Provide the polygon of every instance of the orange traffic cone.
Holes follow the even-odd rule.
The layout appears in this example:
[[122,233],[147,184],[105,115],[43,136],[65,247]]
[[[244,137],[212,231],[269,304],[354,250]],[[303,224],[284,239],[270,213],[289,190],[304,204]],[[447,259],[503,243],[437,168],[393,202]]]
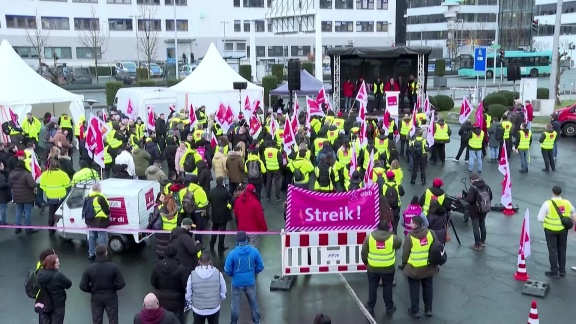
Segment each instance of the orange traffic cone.
[[530,313],[529,312],[528,324],[539,324],[539,318],[537,309],[537,305],[535,300],[533,300],[532,303]]
[[516,213],[515,212],[513,208],[511,203],[510,205],[506,206],[502,209],[502,213],[506,216],[512,216]]
[[516,273],[514,275],[514,279],[516,280],[523,281],[527,281],[530,277],[527,272],[525,258],[523,252],[519,254],[519,257],[518,264]]

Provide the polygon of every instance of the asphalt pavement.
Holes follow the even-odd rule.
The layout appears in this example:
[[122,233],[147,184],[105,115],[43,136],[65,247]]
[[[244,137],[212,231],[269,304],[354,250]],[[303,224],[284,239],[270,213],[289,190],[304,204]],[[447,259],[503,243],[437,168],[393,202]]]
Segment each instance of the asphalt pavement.
[[[526,209],[530,209],[532,254],[527,260],[527,269],[532,279],[550,281],[550,292],[545,299],[537,299],[540,318],[544,323],[568,323],[573,321],[573,301],[576,297],[576,272],[568,270],[567,277],[560,279],[549,279],[543,275],[548,269],[548,254],[541,225],[536,218],[541,203],[551,195],[551,186],[558,185],[564,189],[564,197],[575,202],[576,182],[572,181],[576,175],[572,160],[576,150],[573,140],[561,138],[556,172],[547,174],[540,171],[544,166],[536,143],[532,148],[533,155],[528,175],[519,173],[519,159],[514,153],[511,158],[513,202],[519,205],[521,211],[510,218],[494,211],[487,216],[487,247],[481,252],[467,248],[473,241],[471,225],[464,222],[460,214],[452,214],[454,226],[462,242],[460,247],[454,238],[447,246],[448,261],[434,279],[434,317],[419,320],[428,323],[526,323],[533,297],[521,295],[523,282],[515,281],[512,277],[516,270],[517,255],[522,221]],[[72,280],[73,286],[68,292],[65,323],[90,323],[90,296],[80,291],[78,285],[84,268],[88,265],[86,244],[78,241],[66,242],[43,231],[30,235],[15,235],[13,230],[0,229],[0,312],[3,323],[35,323],[37,318],[33,310],[33,301],[25,295],[22,283],[28,270],[33,269],[41,250],[52,246],[57,252],[61,261],[61,271]],[[278,236],[265,236],[260,244],[266,269],[258,276],[257,285],[262,323],[311,323],[316,314],[321,312],[330,316],[335,324],[369,323],[337,274],[315,275],[299,277],[290,292],[268,291],[273,276],[280,274],[280,240]],[[140,310],[144,295],[151,291],[150,274],[154,265],[154,239],[147,244],[134,248],[123,254],[111,256],[120,266],[128,285],[119,292],[120,310],[120,323],[131,323],[134,314]],[[452,143],[448,144],[445,167],[428,165],[428,184],[436,177],[443,178],[446,193],[458,195],[464,186],[460,179],[468,176],[464,162],[456,163],[451,161],[457,150],[460,139],[452,135]],[[394,300],[398,309],[390,318],[385,314],[382,298],[376,303],[376,323],[417,323],[407,315],[409,300],[407,279],[397,270]],[[263,202],[269,230],[278,231],[284,226],[281,203]],[[360,273],[343,275],[361,303],[367,302],[367,276]],[[494,202],[498,202],[502,178],[495,164],[485,163],[482,176],[495,193]],[[406,206],[413,195],[421,195],[426,187],[409,184],[405,161],[401,161],[405,173],[403,205]],[[576,232],[570,230],[567,267],[576,266]],[[230,317],[230,291],[222,304],[221,321],[226,323]],[[243,297],[240,323],[250,323],[250,314],[246,299]],[[33,210],[33,223],[41,225],[46,224],[47,214],[40,215],[38,209]],[[214,264],[222,269],[225,255],[213,254]],[[8,208],[8,221],[14,223],[14,205]],[[227,245],[234,246],[234,235],[227,236]],[[186,323],[193,323],[190,315]],[[226,279],[230,289],[230,280]]]

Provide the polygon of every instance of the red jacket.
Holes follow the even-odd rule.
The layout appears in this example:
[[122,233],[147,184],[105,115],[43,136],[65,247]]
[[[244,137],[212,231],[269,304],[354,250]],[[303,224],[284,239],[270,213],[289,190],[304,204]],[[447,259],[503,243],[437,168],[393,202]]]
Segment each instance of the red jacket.
[[527,119],[530,123],[531,122],[533,121],[533,106],[530,104],[529,104],[525,106],[527,114]]
[[268,230],[261,205],[253,192],[245,191],[236,200],[234,204],[234,213],[237,219],[238,230],[249,232],[265,232]]
[[354,89],[354,85],[352,82],[346,81],[343,86],[343,92],[345,97],[349,97],[349,98],[353,97]]
[[385,85],[384,90],[387,91],[400,91],[399,88],[399,86],[397,82],[394,82],[393,88],[390,82],[387,82]]

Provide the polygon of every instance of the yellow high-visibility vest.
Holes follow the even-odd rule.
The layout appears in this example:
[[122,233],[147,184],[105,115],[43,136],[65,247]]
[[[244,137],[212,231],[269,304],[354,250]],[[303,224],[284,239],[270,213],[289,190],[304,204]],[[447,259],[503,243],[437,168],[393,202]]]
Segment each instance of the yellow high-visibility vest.
[[368,255],[367,257],[369,266],[377,268],[389,267],[394,266],[395,262],[395,255],[393,247],[393,242],[394,236],[392,235],[384,242],[379,242],[370,234],[368,242]]
[[544,220],[543,225],[544,228],[549,230],[558,232],[564,230],[564,226],[562,225],[560,217],[570,217],[571,211],[571,204],[569,200],[563,199],[554,199],[553,199],[562,215],[559,215],[556,209],[552,203],[552,199],[547,201],[548,208],[548,212]]
[[544,133],[545,135],[544,141],[541,144],[541,149],[552,150],[554,146],[554,143],[556,139],[557,134],[556,131],[550,132],[552,133],[546,132]]
[[410,236],[411,241],[412,245],[408,261],[407,263],[411,265],[415,268],[419,268],[424,267],[428,265],[428,257],[430,248],[433,241],[433,237],[429,229],[425,238],[419,239],[411,235]]

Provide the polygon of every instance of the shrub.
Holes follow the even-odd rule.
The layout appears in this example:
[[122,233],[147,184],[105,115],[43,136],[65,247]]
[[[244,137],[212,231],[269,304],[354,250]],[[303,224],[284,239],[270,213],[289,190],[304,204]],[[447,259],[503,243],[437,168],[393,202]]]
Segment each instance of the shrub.
[[151,80],[140,80],[142,81],[138,81],[138,83],[137,83],[139,87],[153,87],[157,86],[156,82]]
[[309,73],[313,75],[315,74],[314,69],[315,69],[314,64],[315,63],[309,62],[302,62],[301,64],[301,68],[304,70],[308,71]]
[[269,92],[274,89],[278,86],[278,82],[277,78],[273,75],[269,75],[271,76],[266,76],[262,78],[262,85],[264,89],[264,102],[265,106],[270,105],[269,98]]
[[137,68],[136,73],[137,81],[143,80],[147,80],[148,78],[148,70],[145,68]]
[[284,78],[284,65],[282,64],[273,64],[271,67],[271,71],[272,75],[276,77],[277,83],[281,83]]
[[247,65],[243,64],[239,66],[239,74],[245,79],[249,81],[252,81],[252,76],[251,74],[252,70],[251,65],[245,64]]
[[494,93],[487,96],[483,99],[483,105],[484,107],[488,107],[494,104],[500,104],[498,105],[508,106],[508,101],[506,97],[499,93]]
[[436,76],[441,77],[445,76],[446,70],[446,61],[443,59],[436,59],[435,64],[435,70],[434,72]]
[[[438,107],[438,102],[434,96],[429,96],[429,101],[432,106],[436,108]],[[412,109],[415,107],[409,107]]]
[[107,82],[106,85],[106,98],[107,106],[112,106],[114,101],[114,99],[118,90],[123,87],[123,83],[121,82]]
[[176,79],[167,79],[166,81],[167,87],[171,87],[179,83],[182,80]]
[[448,111],[454,108],[454,102],[452,98],[448,96],[444,95],[438,95],[434,97],[434,98],[437,103],[436,107],[435,105],[437,111]]
[[[114,76],[116,73],[116,71],[114,67],[110,66],[98,66],[98,76]],[[91,73],[94,77],[96,74],[96,69],[94,66],[90,66],[92,67],[89,67]]]
[[492,118],[501,119],[501,118],[508,109],[507,106],[499,104],[493,104],[488,107],[488,113]]
[[507,106],[513,106],[514,104],[514,100],[519,98],[519,93],[506,90],[503,90],[498,92],[498,94],[499,94],[506,98],[507,102]]
[[537,88],[537,99],[549,99],[549,89],[547,88]]

